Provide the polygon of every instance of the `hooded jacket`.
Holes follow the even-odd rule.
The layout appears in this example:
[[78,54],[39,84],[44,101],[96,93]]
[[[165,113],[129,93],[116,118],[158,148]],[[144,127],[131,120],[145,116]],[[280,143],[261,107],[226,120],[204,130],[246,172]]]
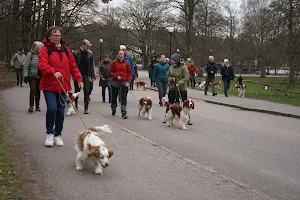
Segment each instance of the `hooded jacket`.
[[[67,47],[68,55],[63,50],[65,46],[65,42],[61,41],[61,45],[60,50],[52,43],[47,39],[45,38],[42,42],[45,46],[42,47],[39,53],[38,60],[38,67],[42,75],[40,82],[40,88],[41,90],[64,93],[60,86],[54,74],[57,72],[61,72],[63,78],[59,78],[63,86],[66,91],[71,91],[70,77],[70,73],[76,82],[82,82],[82,77],[71,51]],[[52,49],[52,53],[48,56],[48,50],[46,46],[47,45]]]
[[152,80],[155,82],[167,83],[168,81],[166,75],[166,74],[170,67],[170,65],[165,62],[158,62],[160,63],[156,63],[154,68],[152,76]]

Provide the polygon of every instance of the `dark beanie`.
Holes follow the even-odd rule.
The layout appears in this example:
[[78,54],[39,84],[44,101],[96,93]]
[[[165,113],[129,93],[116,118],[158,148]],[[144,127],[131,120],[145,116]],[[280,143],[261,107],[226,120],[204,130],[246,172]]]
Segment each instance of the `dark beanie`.
[[106,54],[105,53],[104,58],[109,57],[109,56],[110,55]]
[[176,53],[175,53],[171,56],[171,60],[172,60],[176,63],[180,63],[180,55]]

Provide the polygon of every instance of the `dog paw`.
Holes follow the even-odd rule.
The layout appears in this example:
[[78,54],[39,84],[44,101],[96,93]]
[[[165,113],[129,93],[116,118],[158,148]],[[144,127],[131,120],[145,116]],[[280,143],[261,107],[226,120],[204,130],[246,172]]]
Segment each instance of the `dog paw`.
[[83,170],[83,167],[81,166],[76,166],[76,170],[79,171]]
[[183,130],[187,130],[187,128],[186,127],[182,127]]
[[102,170],[100,169],[96,169],[95,172],[96,175],[102,175]]

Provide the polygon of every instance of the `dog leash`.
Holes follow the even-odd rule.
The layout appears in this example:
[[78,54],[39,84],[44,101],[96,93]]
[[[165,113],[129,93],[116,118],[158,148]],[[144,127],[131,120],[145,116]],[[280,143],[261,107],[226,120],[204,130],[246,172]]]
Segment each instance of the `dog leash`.
[[138,100],[137,99],[134,94],[133,94],[131,90],[129,90],[129,91],[136,101],[140,101]]
[[[71,99],[67,93],[59,79],[56,77],[57,80],[60,86],[67,97],[71,103],[76,113],[80,119],[82,123],[85,127],[87,130],[88,128],[86,124],[83,119],[79,113],[77,109],[74,105]],[[63,77],[62,79],[64,80]]]
[[182,103],[183,105],[183,102],[181,94],[179,88],[179,86],[176,86],[178,91],[180,100]]

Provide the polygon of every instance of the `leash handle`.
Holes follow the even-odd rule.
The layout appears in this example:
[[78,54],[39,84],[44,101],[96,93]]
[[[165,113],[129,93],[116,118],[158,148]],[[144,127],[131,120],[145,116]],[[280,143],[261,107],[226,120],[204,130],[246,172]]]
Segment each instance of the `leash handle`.
[[[67,93],[59,79],[55,76],[60,86],[67,97],[71,103],[76,113],[80,119],[82,123],[85,127],[87,130],[88,128],[86,124],[76,108],[73,103],[71,99]],[[62,79],[64,80],[63,77]]]

